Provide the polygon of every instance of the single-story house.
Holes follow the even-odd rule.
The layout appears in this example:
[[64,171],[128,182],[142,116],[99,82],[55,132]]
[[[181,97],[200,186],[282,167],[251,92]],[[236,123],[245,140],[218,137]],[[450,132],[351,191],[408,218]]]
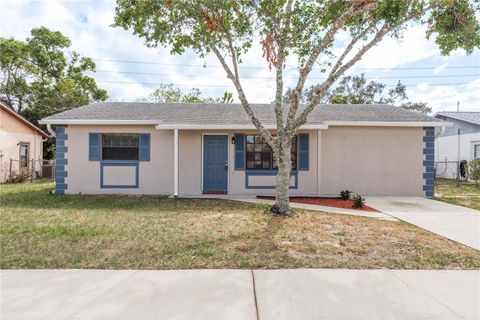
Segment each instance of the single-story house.
[[[57,144],[56,194],[157,194],[194,196],[211,193],[235,195],[270,195],[274,193],[276,173],[276,162],[269,147],[257,132],[240,104],[196,104],[174,103],[108,102],[87,105],[45,118],[40,122],[55,127]],[[446,121],[387,105],[319,105],[310,115],[307,123],[298,130],[292,150],[292,165],[291,194],[306,196],[333,196],[346,188],[364,195],[413,196],[432,196],[434,172],[434,128],[449,125]],[[267,128],[274,133],[275,117],[272,104],[255,104],[251,107]]]
[[0,182],[4,182],[10,173],[22,170],[26,170],[33,171],[40,174],[42,165],[43,153],[43,142],[49,135],[20,115],[8,106],[0,102]]
[[[454,179],[457,175],[457,163],[467,162],[480,157],[480,112],[438,112],[435,117],[449,122],[454,125],[446,128],[437,128],[435,142],[436,148],[435,152],[436,164],[436,171],[437,177],[449,178]],[[458,173],[466,173],[463,169]]]

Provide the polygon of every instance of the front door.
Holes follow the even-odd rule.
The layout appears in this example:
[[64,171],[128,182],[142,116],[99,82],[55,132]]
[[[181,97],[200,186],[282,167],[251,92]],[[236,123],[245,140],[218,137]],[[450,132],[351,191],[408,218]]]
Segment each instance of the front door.
[[204,149],[203,162],[203,191],[206,193],[227,193],[228,165],[228,135],[204,135],[203,140]]

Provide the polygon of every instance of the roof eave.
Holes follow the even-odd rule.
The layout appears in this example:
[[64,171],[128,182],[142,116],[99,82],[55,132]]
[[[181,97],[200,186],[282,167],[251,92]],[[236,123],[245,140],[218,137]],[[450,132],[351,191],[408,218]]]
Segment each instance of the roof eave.
[[155,120],[109,120],[87,119],[50,119],[46,118],[39,121],[40,124],[61,125],[155,125],[159,122]]
[[452,123],[443,121],[406,121],[402,122],[392,121],[325,121],[325,124],[332,126],[362,126],[385,127],[448,127],[453,125]]
[[470,124],[479,125],[480,125],[480,123],[470,120],[462,118],[447,114],[438,113],[434,115],[435,117],[440,116],[447,118],[450,118],[454,120],[465,122]]
[[25,118],[14,111],[6,105],[0,102],[0,106],[7,112],[13,116],[24,124],[32,129],[37,132],[45,138],[49,138],[51,136],[45,132],[26,119]]

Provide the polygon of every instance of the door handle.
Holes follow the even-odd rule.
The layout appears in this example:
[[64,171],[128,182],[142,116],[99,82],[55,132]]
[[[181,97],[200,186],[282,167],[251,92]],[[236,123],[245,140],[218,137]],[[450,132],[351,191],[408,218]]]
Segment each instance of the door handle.
[[225,168],[228,168],[228,161],[225,161]]

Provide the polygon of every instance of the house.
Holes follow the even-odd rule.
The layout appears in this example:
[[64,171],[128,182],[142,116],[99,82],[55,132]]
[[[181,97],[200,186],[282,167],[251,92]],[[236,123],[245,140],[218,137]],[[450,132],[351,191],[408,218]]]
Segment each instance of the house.
[[436,131],[436,137],[435,141],[436,147],[435,153],[436,163],[436,173],[437,177],[441,177],[454,179],[457,175],[457,162],[460,162],[460,178],[464,172],[462,163],[475,159],[480,158],[480,112],[438,112],[435,117],[449,122],[454,125],[443,129],[439,128]]
[[[225,193],[231,195],[267,195],[275,193],[276,162],[269,147],[258,134],[240,104],[200,104],[120,102],[106,102],[87,105],[42,119],[41,123],[55,127],[57,142],[56,194],[157,194],[193,196],[211,193]],[[340,190],[346,188],[364,195],[433,196],[434,154],[434,128],[449,125],[446,121],[387,105],[320,105],[310,114],[308,122],[299,129],[292,149],[293,169],[290,189],[292,195],[313,196],[337,196]],[[272,104],[256,104],[251,107],[268,129],[275,130],[275,118]]]
[[10,172],[22,170],[33,170],[35,173],[40,174],[43,156],[43,140],[50,136],[18,114],[8,106],[0,102],[0,182],[4,182]]

